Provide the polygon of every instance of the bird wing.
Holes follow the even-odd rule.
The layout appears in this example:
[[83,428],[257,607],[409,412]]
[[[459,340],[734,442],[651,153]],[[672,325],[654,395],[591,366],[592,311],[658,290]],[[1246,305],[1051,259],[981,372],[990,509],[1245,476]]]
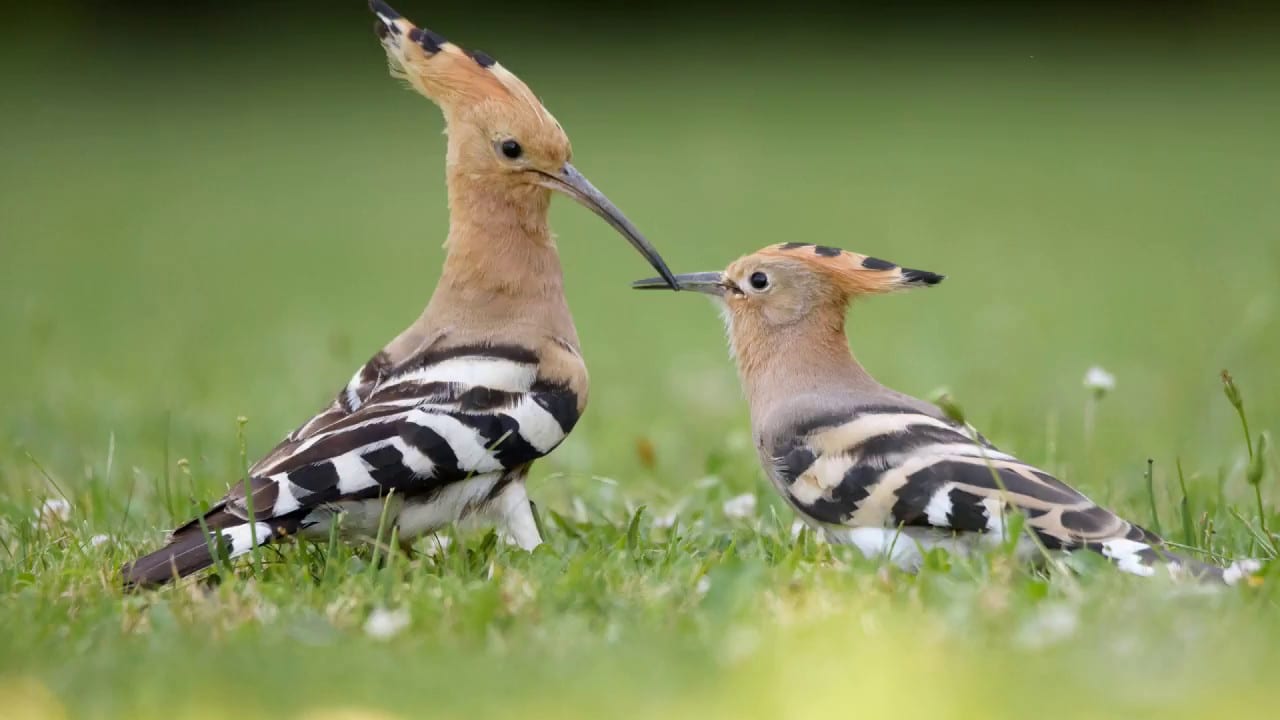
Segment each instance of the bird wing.
[[396,368],[385,350],[378,353],[356,371],[350,380],[327,407],[288,435],[281,443],[252,467],[249,472],[250,476],[259,475],[264,468],[271,467],[292,454],[298,445],[317,433],[321,432],[354,413],[367,403],[371,396],[384,382],[396,374]]
[[773,452],[773,477],[789,501],[801,512],[825,525],[855,528],[925,527],[955,532],[1002,532],[1009,510],[1019,511],[1044,545],[1051,549],[1089,548],[1102,551],[1104,543],[1126,539],[1154,545],[1160,538],[1101,507],[1054,477],[995,448],[971,428],[906,407],[880,406],[839,413],[797,426]]
[[381,353],[360,369],[330,406],[285,439],[278,447],[251,468],[248,482],[234,485],[222,502],[229,511],[240,517],[277,518],[338,500],[377,497],[392,489],[407,494],[427,493],[472,475],[513,469],[546,455],[566,437],[579,417],[583,400],[569,382],[542,376],[538,353],[522,346],[483,344],[429,349],[393,366]]

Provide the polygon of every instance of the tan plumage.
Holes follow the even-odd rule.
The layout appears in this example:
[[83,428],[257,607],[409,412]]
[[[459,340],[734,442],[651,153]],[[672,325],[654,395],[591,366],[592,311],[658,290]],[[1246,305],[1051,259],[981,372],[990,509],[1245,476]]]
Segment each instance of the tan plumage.
[[672,277],[660,257],[623,215],[570,164],[571,148],[563,129],[522,82],[483,53],[470,52],[402,18],[385,3],[370,3],[393,73],[442,108],[448,135],[446,174],[451,215],[443,273],[422,316],[359,369],[331,404],[288,436],[249,471],[209,513],[173,531],[165,547],[124,567],[126,585],[152,586],[206,567],[222,552],[234,558],[261,544],[302,532],[325,536],[336,521],[345,534],[375,536],[384,517],[403,541],[453,523],[496,523],[520,546],[531,549],[541,541],[523,485],[530,463],[552,451],[574,427],[587,402],[588,378],[564,292],[560,261],[547,218],[552,190],[569,194],[615,227],[664,277]]
[[[870,556],[881,555],[907,567],[920,562],[923,548],[941,546],[959,552],[1004,542],[1009,513],[1024,514],[1030,535],[1019,540],[1019,552],[1028,559],[1044,550],[1094,550],[1128,572],[1148,576],[1161,564],[1172,572],[1234,583],[1259,564],[1246,560],[1223,569],[1176,556],[1156,535],[1099,506],[1054,477],[995,448],[973,428],[951,419],[934,405],[890,389],[875,381],[851,354],[843,325],[848,304],[858,297],[938,284],[944,277],[834,248],[800,243],[775,245],[735,261],[725,271],[676,276],[682,288],[711,294],[723,303],[733,352],[751,410],[753,431],[764,469],[777,490],[805,520],[835,542],[853,544]],[[661,280],[637,281],[637,288],[661,288]]]

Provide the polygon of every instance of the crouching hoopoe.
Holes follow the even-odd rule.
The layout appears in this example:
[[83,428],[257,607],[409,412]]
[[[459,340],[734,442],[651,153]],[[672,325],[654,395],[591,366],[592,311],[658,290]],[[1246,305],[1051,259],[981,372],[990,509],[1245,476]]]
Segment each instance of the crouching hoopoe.
[[[995,448],[968,425],[955,422],[934,405],[887,388],[873,379],[851,354],[844,330],[847,305],[858,297],[938,284],[944,276],[821,245],[790,243],[770,247],[736,261],[724,271],[675,276],[681,288],[711,294],[723,305],[731,346],[750,407],[754,439],[769,480],[805,521],[833,542],[855,545],[867,556],[880,556],[907,568],[918,566],[922,549],[940,546],[956,552],[1002,543],[1009,511],[1021,512],[1034,539],[1047,550],[1092,550],[1110,559],[1123,571],[1149,576],[1160,563],[1175,572],[1233,583],[1259,566],[1253,561],[1240,561],[1223,570],[1171,554],[1158,536],[1097,505],[1054,477]],[[1018,540],[1017,553],[1028,560],[1039,548],[1026,535]],[[640,289],[664,287],[665,281],[655,278],[634,283]]]
[[212,565],[215,552],[237,557],[258,545],[303,532],[324,536],[340,514],[343,531],[372,536],[384,520],[403,540],[455,523],[495,523],[527,550],[541,543],[523,483],[531,462],[553,450],[576,424],[587,400],[587,375],[564,294],[561,268],[547,218],[551,190],[563,192],[594,211],[628,239],[669,282],[675,282],[661,258],[627,219],[572,166],[568,137],[527,86],[484,53],[465,51],[432,31],[413,26],[385,4],[375,1],[376,29],[394,73],[442,108],[448,130],[447,183],[451,213],[444,272],[420,318],[358,370],[329,406],[295,431],[250,470],[209,513],[173,531],[165,547],[122,568],[127,586],[155,585]]

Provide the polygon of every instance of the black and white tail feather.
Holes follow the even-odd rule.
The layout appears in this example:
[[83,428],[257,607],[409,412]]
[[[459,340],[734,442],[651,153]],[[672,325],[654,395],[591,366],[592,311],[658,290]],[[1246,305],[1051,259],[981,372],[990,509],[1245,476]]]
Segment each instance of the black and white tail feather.
[[125,586],[149,588],[212,566],[218,553],[234,559],[261,545],[301,533],[327,536],[336,516],[345,513],[344,530],[374,535],[385,503],[392,503],[387,514],[403,540],[472,518],[494,521],[521,547],[531,548],[541,542],[522,483],[529,464],[557,447],[576,423],[581,409],[580,397],[566,384],[539,376],[539,355],[520,345],[479,344],[427,349],[394,366],[382,352],[362,367],[329,407],[293,433],[251,469],[248,483],[237,483],[211,511],[173,531],[164,547],[123,567]]
[[936,546],[960,553],[1005,543],[1005,520],[1013,510],[1022,514],[1036,542],[1024,537],[1018,544],[1018,553],[1029,560],[1042,549],[1053,551],[1087,550],[1101,554],[1127,573],[1149,576],[1162,566],[1172,575],[1233,584],[1260,568],[1258,561],[1242,560],[1222,568],[1175,555],[1157,535],[1114,514],[1050,475],[995,448],[971,428],[908,406],[883,405],[862,407],[796,423],[767,449],[773,461],[769,473],[781,493],[806,520],[833,542],[853,545],[869,556],[880,556],[907,568],[919,565],[923,551]]

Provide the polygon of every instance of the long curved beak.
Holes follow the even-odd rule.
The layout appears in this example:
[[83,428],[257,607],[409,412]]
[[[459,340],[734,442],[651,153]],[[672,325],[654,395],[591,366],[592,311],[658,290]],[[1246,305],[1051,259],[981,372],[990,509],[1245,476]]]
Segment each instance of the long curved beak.
[[564,193],[594,212],[626,238],[630,243],[651,265],[661,276],[667,287],[672,290],[681,290],[676,277],[656,250],[624,215],[571,164],[566,163],[557,174],[539,172],[544,186]]
[[[674,277],[674,282],[680,289],[722,297],[729,288],[721,272],[701,272],[697,273],[679,274]],[[669,289],[670,283],[664,278],[649,278],[632,282],[633,289]]]

